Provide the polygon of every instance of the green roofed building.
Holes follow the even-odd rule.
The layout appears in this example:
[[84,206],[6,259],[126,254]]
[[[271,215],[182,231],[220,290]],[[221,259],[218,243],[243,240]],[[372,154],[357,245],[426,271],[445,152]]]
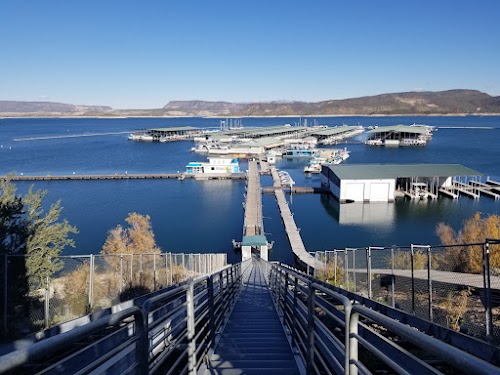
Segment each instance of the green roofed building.
[[466,177],[481,176],[481,173],[459,164],[359,164],[355,165],[345,165],[323,166],[321,176],[321,184],[326,188],[342,203],[351,202],[393,202],[398,194],[411,193],[413,189],[417,188],[422,192],[427,193],[429,197],[436,197],[441,189],[446,189],[452,186],[453,179],[457,177]]

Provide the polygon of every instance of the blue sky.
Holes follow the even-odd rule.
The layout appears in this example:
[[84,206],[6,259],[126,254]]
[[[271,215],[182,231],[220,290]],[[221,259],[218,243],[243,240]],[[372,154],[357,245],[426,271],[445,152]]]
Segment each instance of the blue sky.
[[159,108],[171,100],[221,100],[235,102],[284,100],[317,101],[405,91],[425,90],[436,91],[458,88],[475,89],[494,95],[500,95],[500,0],[428,0],[413,1],[365,0],[328,0],[309,1],[279,0],[224,0],[75,1],[0,0],[0,100],[43,100],[79,104],[98,104],[121,108]]

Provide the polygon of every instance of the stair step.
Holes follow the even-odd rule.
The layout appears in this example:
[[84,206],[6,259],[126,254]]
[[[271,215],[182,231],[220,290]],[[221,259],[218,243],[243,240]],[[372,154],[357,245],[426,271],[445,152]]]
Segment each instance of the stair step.
[[230,354],[234,352],[236,353],[255,354],[274,354],[272,353],[278,354],[291,353],[290,347],[288,345],[274,346],[257,346],[252,348],[250,347],[236,347],[232,345],[218,344],[214,355],[222,355],[222,353],[226,353]]
[[249,333],[245,334],[235,333],[225,333],[221,335],[221,340],[238,340],[243,341],[247,340],[249,341],[253,340],[254,341],[260,340],[261,342],[264,340],[273,340],[286,341],[286,337],[284,333],[276,334],[277,333],[267,334],[257,334]]
[[235,327],[230,327],[226,326],[224,330],[224,333],[228,332],[229,333],[239,333],[243,334],[250,333],[283,333],[283,328],[280,326],[275,327],[275,326],[264,327],[246,328],[233,326]]
[[300,375],[298,370],[287,369],[267,368],[254,368],[250,369],[217,369],[217,374],[220,375]]
[[233,362],[235,360],[251,360],[255,361],[268,360],[287,360],[289,361],[295,359],[289,349],[288,352],[276,353],[256,353],[252,352],[248,353],[243,351],[224,351],[219,354],[214,354],[211,359],[212,362],[217,361],[225,360]]
[[259,361],[251,360],[238,360],[227,360],[211,361],[211,366],[217,369],[226,368],[250,369],[252,368],[266,368],[291,369],[296,369],[296,364],[294,360],[257,360]]

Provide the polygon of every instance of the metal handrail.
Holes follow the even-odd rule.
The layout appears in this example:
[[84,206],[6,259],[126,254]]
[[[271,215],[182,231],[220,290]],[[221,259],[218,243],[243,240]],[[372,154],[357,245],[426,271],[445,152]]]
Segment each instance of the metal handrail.
[[[201,368],[235,302],[242,283],[243,273],[247,271],[248,263],[239,263],[210,275],[191,280],[147,299],[141,307],[134,307],[106,316],[70,331],[45,339],[31,346],[0,357],[0,374],[24,371],[23,366],[38,366],[30,373],[100,373],[104,372],[145,374],[162,371],[167,374],[179,373],[196,374]],[[433,337],[389,316],[354,301],[353,296],[291,267],[260,260],[266,279],[282,322],[296,356],[301,359],[308,374],[337,373],[356,375],[360,373],[370,374],[369,366],[357,357],[360,346],[396,372],[412,374],[439,374],[438,369],[415,353],[411,353],[396,342],[379,333],[384,331],[432,354],[436,359],[470,374],[499,374],[499,368],[476,356]],[[75,347],[70,346],[83,338],[90,341],[87,345]],[[51,364],[43,363],[48,358],[55,358]]]
[[[46,339],[36,343],[24,349],[18,350],[0,357],[0,374],[3,373],[14,371],[29,363],[35,363],[43,361],[68,348],[68,345],[81,340],[91,335],[95,335],[102,330],[125,325],[130,336],[127,342],[129,347],[136,347],[130,350],[135,352],[135,361],[134,366],[137,374],[147,374],[147,365],[144,361],[147,357],[145,341],[144,340],[146,331],[144,326],[143,311],[138,307],[133,307],[102,318],[73,330]],[[110,366],[114,365],[113,361],[106,366],[106,362],[99,359],[93,361],[93,363],[86,363],[84,358],[80,358],[78,364],[81,369],[87,369],[86,374],[99,367],[103,373],[107,371]],[[130,325],[134,325],[132,331],[128,328]],[[63,358],[59,363],[63,362],[68,358]],[[79,348],[80,353],[83,349]],[[134,320],[130,320],[131,316]]]
[[[97,320],[42,340],[24,349],[20,349],[0,357],[0,374],[23,372],[28,365],[30,373],[44,373],[50,369],[51,373],[124,373],[149,374],[167,365],[166,373],[184,373],[195,374],[215,340],[215,336],[227,317],[234,303],[241,284],[242,272],[242,264],[236,264],[225,268],[213,274],[190,280],[147,299],[141,306],[136,306],[102,317]],[[74,344],[84,339],[89,343],[83,346]],[[56,358],[50,363],[46,363],[48,358]]]
[[[471,374],[499,374],[500,369],[475,355],[449,344],[406,324],[366,306],[354,302],[354,294],[341,292],[338,288],[320,281],[289,266],[277,264],[268,264],[271,293],[289,334],[292,346],[304,362],[308,374],[333,373],[340,373],[356,375],[360,373],[371,374],[370,370],[357,358],[360,345],[387,366],[399,373],[414,374],[435,374],[441,372],[416,354],[409,352],[392,340],[381,335],[378,330],[387,330],[392,336],[397,337],[433,355],[438,361]],[[377,328],[370,324],[365,321],[373,322]],[[475,340],[477,345],[481,345],[481,341]]]
[[[370,350],[370,345],[368,341],[358,334],[358,329],[363,323],[359,321],[360,316],[364,317],[396,334],[402,338],[423,350],[433,354],[438,358],[445,361],[455,368],[468,374],[499,374],[500,370],[499,368],[470,354],[445,343],[386,316],[364,306],[357,304],[353,304],[350,322],[349,335],[350,346],[355,349],[351,351],[349,360],[350,366],[350,375],[357,375],[359,363],[357,357],[358,351],[358,347],[360,343],[378,357],[395,370],[401,371],[401,367],[384,353],[377,350]],[[404,356],[406,351],[396,345]],[[418,359],[421,363],[425,365],[424,361]]]

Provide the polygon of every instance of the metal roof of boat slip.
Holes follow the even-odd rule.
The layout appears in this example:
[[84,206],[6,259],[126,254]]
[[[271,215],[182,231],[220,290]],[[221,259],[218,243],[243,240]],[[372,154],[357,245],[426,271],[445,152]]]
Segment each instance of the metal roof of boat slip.
[[392,126],[381,126],[371,130],[366,133],[372,134],[375,133],[396,132],[405,133],[409,133],[426,134],[428,130],[425,126],[417,126],[399,125],[396,125]]
[[316,130],[311,132],[311,135],[321,135],[323,136],[334,135],[354,130],[358,127],[356,126],[350,126],[345,125],[341,126],[332,128],[325,128]]
[[341,179],[386,179],[410,177],[439,177],[462,176],[481,176],[481,173],[459,164],[360,164],[356,165],[341,165],[329,166],[333,173]]
[[192,131],[201,129],[190,126],[183,126],[181,127],[173,127],[155,128],[151,128],[150,131],[164,132],[168,132],[187,131],[192,130]]

